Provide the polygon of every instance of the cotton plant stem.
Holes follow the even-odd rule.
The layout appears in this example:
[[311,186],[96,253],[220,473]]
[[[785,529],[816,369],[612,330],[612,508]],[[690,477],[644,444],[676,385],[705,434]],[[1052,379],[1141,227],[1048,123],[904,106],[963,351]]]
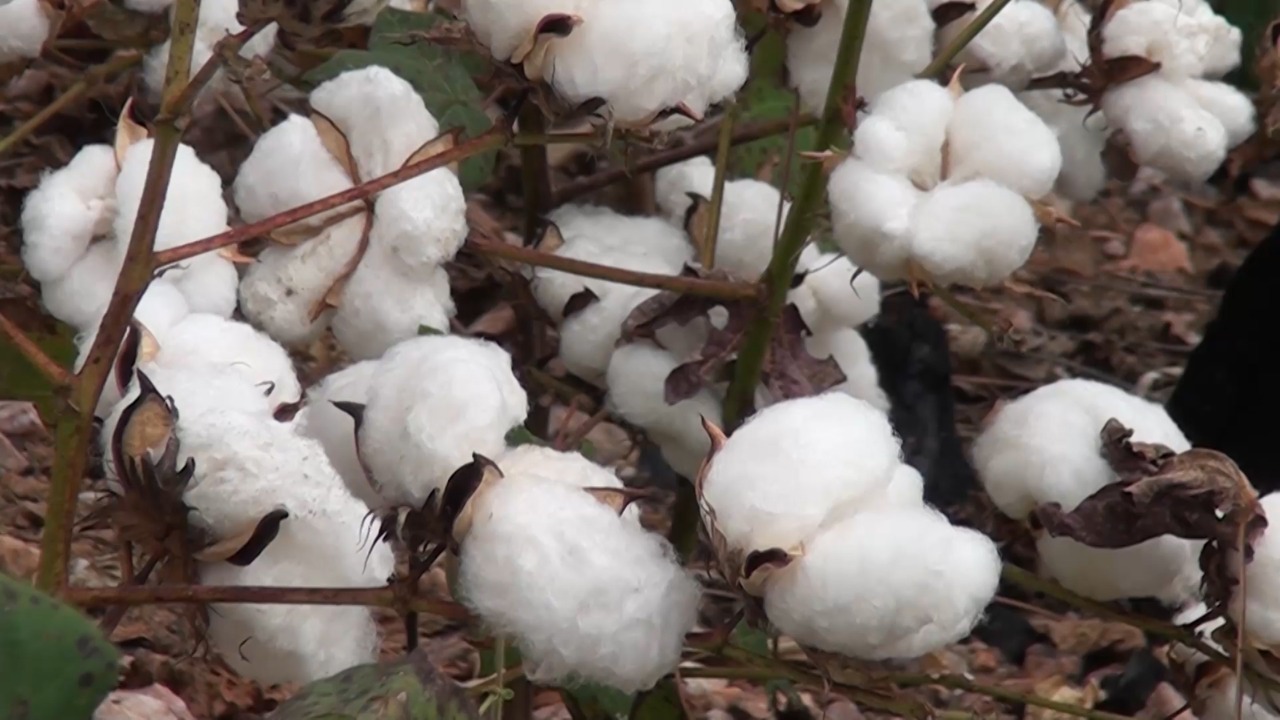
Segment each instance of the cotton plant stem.
[[83,587],[68,587],[63,596],[67,602],[85,608],[109,606],[133,606],[163,604],[246,603],[303,605],[342,605],[380,607],[419,612],[454,621],[467,621],[472,618],[465,607],[455,602],[435,599],[407,597],[399,587],[353,588],[175,585],[154,585],[150,586]]
[[243,225],[193,242],[156,253],[154,260],[156,266],[165,265],[265,235],[286,226],[343,205],[362,200],[403,182],[436,169],[503,146],[509,137],[509,131],[505,126],[496,125],[488,130],[448,150],[367,181],[348,189],[293,208],[251,224]]
[[707,237],[702,240],[700,263],[707,269],[713,269],[723,206],[724,194],[733,137],[733,130],[737,114],[737,105],[730,105],[726,112],[719,129],[717,151],[715,161],[716,168],[707,224]]
[[0,331],[39,372],[56,388],[63,388],[70,384],[72,376],[46,353],[11,320],[0,313]]
[[[730,431],[740,422],[750,405],[761,376],[768,348],[784,306],[800,253],[812,229],[826,191],[827,177],[822,163],[813,162],[804,166],[799,190],[765,273],[767,292],[766,301],[751,323],[738,354],[736,371],[726,394],[723,414],[726,430]],[[848,133],[843,121],[842,104],[855,79],[872,0],[851,0],[847,9],[833,71],[812,151],[822,152],[839,145]],[[790,126],[791,119],[782,120]]]
[[941,74],[958,55],[994,18],[1012,0],[994,0],[960,31],[917,76],[921,78],[934,78]]
[[[531,245],[535,239],[542,216],[550,210],[553,191],[550,168],[546,146],[539,144],[528,144],[520,147],[524,219],[523,234],[526,245]],[[519,111],[519,131],[537,134],[546,134],[547,124],[540,107],[535,102],[525,101]]]
[[0,156],[4,156],[37,131],[46,122],[66,109],[96,86],[103,83],[109,78],[140,63],[143,56],[140,50],[127,50],[119,53],[107,62],[89,69],[82,78],[74,83],[61,95],[6,136],[0,140]]
[[71,539],[81,482],[86,470],[95,409],[138,300],[151,280],[154,242],[176,153],[181,140],[183,108],[180,102],[189,80],[200,0],[178,0],[172,21],[171,44],[159,113],[156,123],[153,149],[132,234],[113,293],[83,367],[76,376],[68,403],[63,407],[55,427],[55,463],[52,471],[37,584],[44,591],[59,592],[67,587]]

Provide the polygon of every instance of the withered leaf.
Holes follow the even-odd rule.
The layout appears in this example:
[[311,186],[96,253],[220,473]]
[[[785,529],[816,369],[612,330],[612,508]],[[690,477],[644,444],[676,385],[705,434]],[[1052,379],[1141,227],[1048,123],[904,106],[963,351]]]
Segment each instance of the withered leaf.
[[[427,141],[407,158],[402,166],[409,166],[429,159],[435,156],[453,149],[456,145],[459,136],[463,132],[462,128],[453,128]],[[447,165],[456,176],[458,171],[457,167],[458,163],[454,162]]]
[[599,301],[599,296],[588,287],[572,295],[566,302],[561,314],[566,319],[585,309],[595,302]]
[[630,488],[594,487],[588,487],[583,490],[598,501],[614,510],[620,517],[634,501],[653,496],[648,490]]
[[241,567],[248,566],[266,550],[278,535],[282,524],[289,516],[289,512],[282,506],[269,512],[252,525],[199,551],[194,554],[195,559],[202,562],[218,562],[223,561]]
[[936,26],[940,28],[960,19],[965,15],[975,10],[976,4],[972,2],[967,2],[959,0],[951,0],[953,1],[943,3],[934,8],[932,12],[932,17]]
[[803,339],[811,333],[795,305],[788,304],[784,307],[779,327],[775,330],[774,339],[766,356],[762,376],[764,384],[775,398],[786,399],[805,397],[820,393],[845,381],[846,377],[834,357],[819,359],[810,354]]

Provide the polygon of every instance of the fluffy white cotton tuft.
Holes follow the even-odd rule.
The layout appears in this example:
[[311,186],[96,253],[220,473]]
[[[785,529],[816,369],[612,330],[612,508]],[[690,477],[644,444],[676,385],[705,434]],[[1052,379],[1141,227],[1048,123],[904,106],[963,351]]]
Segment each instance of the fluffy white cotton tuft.
[[678,664],[685,634],[693,627],[699,595],[698,583],[678,565],[666,540],[618,517],[612,509],[569,483],[549,481],[536,475],[513,471],[476,499],[475,522],[462,543],[459,584],[464,599],[494,631],[512,636],[519,645],[529,677],[537,682],[594,681],[628,692],[648,689]]
[[859,272],[849,258],[833,253],[820,253],[810,245],[802,254],[796,270],[805,273],[801,284],[789,293],[788,302],[796,305],[807,326],[815,334],[834,329],[859,326],[879,313],[881,299],[880,280],[868,271]]
[[40,183],[25,199],[21,219],[23,238],[22,255],[23,265],[33,278],[41,283],[56,280],[66,274],[74,263],[88,251],[90,242],[109,233],[115,212],[115,183],[118,170],[112,146],[98,144],[85,146],[74,156],[69,164],[43,176]]
[[1024,106],[1008,88],[1000,85],[986,85],[966,93],[956,102],[947,131],[948,145],[949,179],[953,181],[987,178],[1029,198],[1041,198],[1051,191],[1062,166],[1062,157],[1056,134],[1034,113]]
[[[1134,430],[1133,441],[1163,444],[1180,453],[1191,446],[1161,406],[1095,380],[1069,379],[1043,386],[1001,407],[973,446],[974,467],[992,500],[1003,513],[1016,519],[1026,518],[1037,505],[1054,502],[1069,511],[1094,492],[1118,479],[1100,454],[1100,431],[1111,417]],[[1172,603],[1192,595],[1199,581],[1198,556],[1201,543],[1165,536],[1119,550],[1090,548],[1066,538],[1044,536],[1037,543],[1043,569],[1072,590],[1102,601],[1133,597],[1155,597]]]
[[1159,75],[1149,75],[1120,85],[1103,95],[1103,108],[1108,121],[1126,134],[1137,162],[1161,171],[1175,178],[1194,182],[1206,180],[1222,164],[1228,149],[1228,133],[1222,122],[1212,113],[1202,107],[1194,97],[1177,84]]
[[40,0],[13,0],[0,6],[0,62],[6,62],[18,58],[33,58],[38,57],[52,29],[51,22],[52,11]]
[[952,527],[939,512],[923,507],[898,506],[870,509],[830,527],[805,544],[803,556],[772,575],[765,590],[765,609],[771,621],[783,632],[805,645],[868,660],[916,658],[967,636],[994,595],[1002,566],[993,541],[975,530]]
[[945,183],[924,196],[915,209],[912,226],[914,258],[934,281],[981,287],[998,283],[1023,265],[1031,255],[1039,229],[1032,207],[1022,196],[988,179],[981,178],[965,182]]
[[334,401],[364,404],[368,398],[368,391],[380,363],[374,359],[356,363],[342,370],[330,374],[307,390],[305,406],[297,418],[297,431],[302,435],[313,438],[321,443],[331,463],[354,495],[369,507],[375,507],[381,504],[376,493],[370,485],[357,456],[355,427],[352,417],[336,407]]
[[885,414],[890,410],[890,401],[878,381],[878,372],[865,341],[857,331],[849,327],[838,327],[804,338],[805,346],[810,355],[820,359],[830,357],[834,358],[847,379],[830,389],[864,401]]
[[852,157],[843,161],[830,176],[828,190],[834,235],[837,244],[856,266],[865,268],[883,280],[896,280],[905,276],[912,249],[911,223],[913,211],[924,194],[904,177],[879,171],[866,162]]
[[425,270],[410,271],[379,247],[371,246],[342,291],[340,304],[333,318],[332,327],[335,337],[353,359],[361,360],[379,357],[396,343],[416,337],[424,326],[439,332],[448,332],[455,310],[446,272],[442,266],[432,266]]
[[888,90],[869,104],[869,113],[859,124],[854,135],[854,150],[857,156],[881,172],[905,176],[920,187],[929,187],[938,182],[942,167],[942,150],[956,102],[949,90],[929,80],[910,80]]
[[1114,12],[1103,27],[1103,55],[1108,58],[1136,55],[1161,64],[1160,73],[1173,78],[1221,76],[1239,64],[1242,32],[1216,14],[1208,3],[1144,0],[1126,5]]
[[291,359],[283,348],[268,336],[245,323],[206,313],[193,313],[183,318],[160,337],[160,351],[153,360],[156,364],[173,367],[198,368],[210,367],[225,368],[242,374],[246,380],[260,389],[272,408],[298,402],[302,397],[301,386]]
[[[238,0],[201,0],[194,44],[189,71],[193,76],[212,56],[219,41],[228,35],[246,30],[236,17],[239,10]],[[143,81],[152,99],[159,99],[162,91],[172,42],[167,40],[153,48],[143,60]],[[248,40],[239,51],[240,57],[247,59],[268,55],[274,46],[279,27],[272,22]],[[215,92],[231,90],[235,87],[222,69],[218,69],[207,87],[202,90],[196,101],[197,112],[209,106],[210,88]],[[142,6],[135,8],[146,12],[157,12],[172,6],[172,1],[130,0],[132,4]]]
[[718,525],[731,546],[747,551],[773,548],[794,549],[831,518],[843,516],[888,487],[900,457],[900,446],[885,414],[866,402],[836,391],[817,396],[783,401],[758,412],[732,434],[722,449],[713,457],[704,483],[704,497],[715,512]]
[[[533,444],[525,444],[508,449],[495,459],[504,474],[532,477],[542,481],[558,482],[577,488],[606,488],[621,489],[625,486],[613,471],[595,463],[578,452],[556,450],[552,448]],[[632,503],[623,514],[623,518],[638,524],[640,520],[639,507]]]
[[109,242],[91,244],[86,253],[73,263],[66,273],[57,279],[41,283],[42,302],[51,315],[81,331],[87,331],[94,326],[110,300],[123,260],[115,245]]
[[[957,55],[957,61],[965,64],[967,71],[972,70],[977,78],[998,83],[1009,88],[1023,88],[1031,79],[1051,72],[1068,51],[1054,12],[1035,0],[1015,0],[1004,7],[980,33]],[[938,45],[948,45],[963,31],[976,16],[990,5],[993,0],[979,0],[971,12],[941,28],[938,34]]]
[[[1245,566],[1245,593],[1244,612],[1245,630],[1252,642],[1267,646],[1273,646],[1280,642],[1280,594],[1280,531],[1272,531],[1269,526],[1263,533],[1261,540],[1255,543],[1253,559]],[[1269,518],[1280,517],[1280,493],[1271,493],[1261,499],[1262,508]],[[1228,608],[1234,612],[1239,604],[1230,603]],[[1236,612],[1233,616],[1237,623],[1240,619]]]

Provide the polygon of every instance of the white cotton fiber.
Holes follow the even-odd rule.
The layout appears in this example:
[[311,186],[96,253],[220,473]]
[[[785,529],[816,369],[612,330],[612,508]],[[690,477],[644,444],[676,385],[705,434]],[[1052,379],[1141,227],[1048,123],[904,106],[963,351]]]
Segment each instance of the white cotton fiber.
[[230,318],[237,306],[237,289],[240,279],[239,273],[231,261],[214,253],[207,253],[200,256],[176,263],[169,267],[176,268],[167,272],[166,276],[172,277],[174,285],[187,299],[192,311],[211,314],[224,318]]
[[[232,187],[234,201],[243,219],[248,222],[256,222],[273,215],[349,188],[352,184],[339,162],[324,148],[313,121],[298,115],[290,115],[285,120],[262,135],[254,145],[251,152],[239,169]],[[323,214],[302,222],[314,225],[332,214],[357,206],[353,204]],[[285,233],[295,225],[284,228],[279,232]]]
[[948,182],[926,194],[916,206],[911,231],[913,238],[913,256],[930,278],[944,284],[958,283],[974,287],[990,286],[1004,280],[1027,261],[1034,247],[1039,228],[1032,207],[1022,196],[988,179],[980,178],[966,182]]
[[860,513],[828,528],[806,543],[803,556],[772,575],[765,590],[765,609],[771,621],[783,632],[802,644],[867,660],[906,659],[919,657],[967,636],[994,595],[1000,576],[1001,562],[993,542],[977,531],[951,526],[939,512],[923,507],[881,507]]
[[859,273],[853,263],[847,257],[833,253],[820,253],[810,245],[802,254],[796,270],[805,273],[802,283],[788,294],[788,302],[796,305],[809,329],[816,334],[830,329],[859,326],[879,313],[881,298],[880,281],[872,273],[865,271]]
[[376,481],[382,485],[383,502],[421,505],[432,489],[442,489],[450,474],[472,460],[472,452],[494,458],[504,449],[506,432],[525,421],[528,398],[513,373],[510,355],[497,344],[482,340],[448,336],[424,336],[400,343],[383,358],[369,390],[368,401],[359,438],[361,450]]
[[379,498],[370,485],[357,456],[355,425],[351,416],[334,405],[334,400],[364,404],[368,398],[368,389],[376,374],[379,361],[369,360],[356,363],[329,375],[308,389],[306,395],[306,405],[298,415],[296,430],[302,435],[313,438],[321,443],[331,463],[354,495],[369,507],[380,506]]
[[670,353],[648,342],[637,342],[620,347],[614,352],[609,364],[606,380],[609,405],[626,420],[645,429],[646,433],[659,447],[666,462],[678,473],[687,478],[693,478],[711,446],[701,423],[702,417],[718,425],[722,422],[720,402],[711,392],[702,388],[692,397],[672,405],[665,403],[665,380],[680,363]]
[[[1034,0],[1016,0],[1003,7],[986,27],[981,30],[957,57],[957,62],[963,63],[980,77],[1014,89],[1024,87],[1031,79],[1050,73],[1068,50],[1053,11]],[[979,0],[972,12],[940,29],[938,39],[939,45],[948,45],[963,31],[976,16],[990,5],[993,0]]]
[[74,263],[84,255],[93,239],[107,235],[114,220],[115,208],[114,194],[117,170],[114,152],[110,145],[95,144],[83,147],[67,165],[44,175],[40,183],[24,200],[21,218],[23,267],[38,283],[56,280],[66,274]]
[[1187,4],[1185,8],[1182,3],[1146,0],[1129,4],[1113,12],[1103,29],[1103,55],[1108,58],[1135,54],[1161,64],[1161,73],[1171,78],[1179,78],[1222,75],[1238,64],[1241,39],[1240,30],[1233,27],[1205,4]]
[[850,327],[840,327],[804,338],[806,352],[818,359],[833,357],[847,379],[830,389],[864,401],[882,412],[888,413],[890,406],[889,399],[878,383],[878,373],[866,342],[858,332]]
[[464,0],[461,4],[463,17],[472,31],[494,58],[500,61],[508,61],[512,54],[534,31],[539,20],[550,14],[582,14],[588,9],[600,3],[596,0]]
[[955,105],[955,101],[950,90],[930,80],[911,80],[886,91],[869,104],[869,114],[861,120],[854,134],[854,154],[881,172],[906,176],[920,187],[930,187],[938,181],[941,170],[943,145]]
[[[1280,493],[1271,493],[1261,499],[1262,508],[1271,523],[1255,545],[1253,558],[1245,568],[1245,586],[1244,619],[1246,632],[1253,643],[1270,646],[1280,643],[1280,530],[1275,530],[1277,523],[1273,518],[1280,518]],[[1240,620],[1238,614],[1233,616],[1236,621]],[[1235,602],[1228,607],[1234,610]]]
[[631,693],[651,687],[678,664],[685,634],[693,627],[699,595],[698,583],[678,565],[666,540],[620,518],[610,508],[573,486],[523,474],[509,474],[477,500],[474,523],[462,544],[459,583],[460,593],[493,631],[514,637],[520,648],[528,676],[536,682],[593,681]]
[[283,348],[268,336],[245,323],[210,314],[197,312],[187,316],[170,328],[161,338],[159,353],[154,360],[156,364],[173,367],[196,368],[208,367],[225,368],[242,374],[248,382],[260,388],[272,408],[299,401],[303,393],[291,359]]
[[977,178],[987,178],[1030,198],[1041,198],[1051,191],[1062,166],[1062,157],[1056,134],[1034,113],[1025,106],[1004,86],[992,84],[969,91],[956,101],[947,132],[948,143],[949,179],[955,181]]
[[643,302],[657,294],[655,289],[614,285],[605,289],[599,300],[564,320],[561,327],[560,357],[568,371],[597,386],[603,386],[614,347],[621,336],[622,325],[632,311]]
[[371,246],[356,270],[344,287],[332,324],[334,335],[343,348],[354,360],[377,358],[396,343],[416,337],[423,326],[447,333],[455,309],[450,292],[447,272],[438,265],[414,272],[401,265],[382,248]]
[[1255,129],[1256,111],[1252,99],[1231,85],[1223,82],[1195,79],[1189,79],[1178,84],[1182,90],[1189,94],[1203,109],[1215,117],[1223,126],[1226,132],[1228,147],[1235,147],[1252,135]]
[[907,262],[911,256],[911,217],[923,194],[904,177],[878,171],[865,162],[852,157],[843,161],[830,176],[828,190],[835,241],[854,264],[874,273],[880,280],[897,280],[905,275]]
[[717,523],[731,546],[748,551],[774,548],[793,549],[812,535],[829,517],[843,515],[887,487],[900,460],[900,446],[885,414],[868,403],[839,392],[828,392],[821,395],[783,401],[759,411],[738,428],[712,460],[705,479],[704,497],[716,513]]
[[384,246],[402,265],[415,270],[426,270],[452,259],[465,241],[468,229],[465,217],[465,198],[457,176],[447,168],[442,167],[384,191],[377,199],[375,211],[377,219],[370,239],[371,245]]
[[[1100,432],[1108,419],[1115,418],[1134,431],[1133,441],[1160,443],[1180,452],[1191,446],[1161,406],[1097,381],[1069,379],[1043,386],[1001,407],[973,446],[974,467],[989,495],[1001,512],[1016,519],[1025,518],[1039,505],[1056,501],[1068,512],[1094,492],[1117,479],[1100,453]],[[1070,539],[1043,536],[1037,544],[1043,568],[1068,588],[1102,601],[1131,597],[1154,597],[1173,602],[1188,596],[1199,582],[1197,558],[1201,543],[1165,536],[1119,550],[1089,548]]]
[[50,314],[81,331],[90,330],[109,303],[123,260],[115,245],[109,242],[91,244],[88,251],[70,267],[66,273],[56,280],[44,282],[41,287],[43,304]]
[[51,31],[51,10],[40,0],[13,0],[0,6],[0,63],[19,58],[33,58],[38,57]]
[[1063,160],[1062,168],[1055,185],[1055,191],[1069,199],[1082,202],[1090,200],[1100,192],[1106,183],[1107,175],[1102,156],[1107,140],[1106,118],[1101,112],[1088,117],[1091,108],[1066,104],[1061,90],[1036,90],[1019,93],[1019,100],[1039,116],[1056,133]]
[[[562,451],[534,444],[525,444],[507,449],[494,460],[505,475],[533,477],[543,481],[557,482],[578,488],[606,488],[621,489],[625,486],[613,471],[595,463],[577,451]],[[639,508],[632,503],[623,514],[624,519],[640,524]]]
[[1158,75],[1149,75],[1114,87],[1103,96],[1103,108],[1109,122],[1125,132],[1137,162],[1161,171],[1178,179],[1194,182],[1204,181],[1219,167],[1225,158],[1228,147],[1228,131],[1214,114],[1201,107],[1194,97],[1170,81]]

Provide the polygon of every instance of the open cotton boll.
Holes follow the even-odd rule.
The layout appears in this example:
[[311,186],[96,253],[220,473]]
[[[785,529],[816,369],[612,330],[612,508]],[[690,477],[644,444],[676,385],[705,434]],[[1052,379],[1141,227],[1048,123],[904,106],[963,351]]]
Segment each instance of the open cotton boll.
[[808,353],[816,358],[834,358],[846,378],[841,384],[831,387],[830,391],[840,392],[864,401],[882,412],[888,413],[890,406],[889,399],[878,383],[878,372],[872,360],[869,348],[860,334],[852,328],[837,328],[804,338],[805,347]]
[[[975,470],[995,505],[1005,514],[1018,520],[1026,517],[1039,505],[1056,501],[1068,512],[1090,495],[1118,478],[1101,455],[1100,431],[1112,417],[1134,431],[1132,441],[1163,444],[1180,453],[1191,446],[1161,406],[1103,383],[1073,378],[1043,386],[1003,406],[975,442],[972,450]],[[1189,597],[1199,581],[1197,558],[1201,544],[1165,535],[1124,549],[1093,549],[1067,538],[1044,536],[1036,543],[1043,568],[1069,589],[1105,601],[1129,597],[1153,597],[1172,602]]]
[[671,405],[665,402],[665,383],[667,376],[680,364],[672,354],[648,342],[636,342],[616,349],[611,357],[606,377],[609,404],[626,420],[642,428],[659,447],[664,458],[673,470],[687,478],[693,478],[710,448],[710,442],[701,424],[701,417],[721,425],[721,406],[715,396],[706,389],[700,390],[692,397]]
[[854,151],[857,157],[869,163],[881,172],[904,175],[923,187],[929,187],[937,182],[941,172],[942,150],[955,101],[950,91],[930,80],[910,80],[888,90],[869,103],[869,114],[859,124],[854,133]]
[[7,62],[16,58],[34,58],[39,56],[44,44],[51,32],[51,12],[41,0],[13,0],[0,6],[0,62]]
[[311,107],[322,113],[343,130],[363,180],[371,179],[399,168],[410,155],[439,133],[439,125],[411,84],[385,67],[373,65],[343,73],[319,85],[310,95]]
[[948,155],[951,180],[966,180],[981,177],[988,178],[1022,195],[1032,198],[1040,198],[1051,192],[1062,166],[1062,156],[1056,134],[1039,117],[1020,102],[1007,87],[991,84],[969,91],[957,100],[948,127]]
[[843,161],[830,176],[828,187],[834,237],[838,245],[854,264],[873,273],[882,280],[897,280],[905,275],[907,262],[911,256],[911,229],[912,215],[923,194],[903,176],[884,173],[876,170],[866,162],[851,157]]
[[[350,188],[352,182],[339,163],[325,148],[313,122],[301,115],[290,115],[282,122],[269,130],[260,137],[238,171],[232,187],[234,201],[243,219],[248,222],[255,222],[276,214]],[[319,214],[305,223],[317,223],[331,215],[353,208],[353,204]]]
[[462,596],[495,632],[515,637],[530,678],[536,682],[586,681],[602,683],[629,693],[649,688],[678,664],[685,634],[693,628],[700,591],[697,583],[676,561],[666,540],[618,517],[612,509],[574,486],[522,473],[509,473],[479,498],[471,530],[463,540],[458,580]]
[[301,386],[291,359],[284,349],[268,336],[245,323],[210,314],[196,312],[185,317],[170,328],[160,339],[160,350],[154,360],[157,365],[192,368],[213,367],[229,369],[242,374],[248,382],[258,387],[267,398],[271,407],[297,402],[302,396]]
[[[621,489],[625,486],[613,471],[595,463],[578,452],[569,452],[532,444],[525,444],[508,449],[495,459],[503,474],[536,478],[543,481],[559,482],[573,487],[584,488],[608,488]],[[622,515],[624,519],[639,525],[641,512],[636,504],[630,504]]]
[[1019,93],[1018,99],[1039,116],[1056,134],[1064,162],[1054,187],[1057,192],[1072,200],[1083,202],[1090,200],[1105,186],[1107,175],[1102,158],[1107,138],[1106,118],[1101,112],[1089,117],[1090,108],[1070,105],[1062,101],[1064,95],[1058,90],[1037,90]]
[[182,272],[168,271],[174,276],[173,284],[187,298],[193,312],[208,313],[229,319],[237,306],[237,292],[240,276],[232,262],[216,254],[210,253],[170,265]]
[[[928,65],[932,58],[935,28],[926,0],[897,0],[872,5],[856,80],[860,96],[872,100],[885,91],[911,79]],[[812,28],[792,27],[787,40],[787,68],[791,84],[798,90],[803,108],[808,112],[821,113],[833,70],[849,0],[823,0],[821,20]]]
[[1032,206],[1020,195],[988,179],[981,178],[965,182],[949,182],[926,194],[916,207],[912,220],[913,256],[931,279],[944,284],[958,283],[974,287],[985,287],[1005,280],[1028,260],[1034,247],[1039,228]]
[[1252,135],[1256,126],[1256,109],[1250,98],[1229,84],[1221,82],[1196,79],[1188,79],[1178,84],[1182,90],[1188,93],[1200,106],[1221,122],[1226,132],[1228,147],[1235,147]]
[[375,220],[370,235],[370,245],[380,245],[406,266],[415,270],[424,270],[452,259],[465,241],[468,230],[465,216],[466,206],[463,190],[456,175],[447,168],[440,168],[382,192],[375,202]]
[[24,267],[34,279],[42,283],[63,276],[88,249],[91,241],[109,233],[114,218],[115,206],[114,195],[117,170],[114,152],[110,145],[96,144],[83,147],[67,165],[44,175],[39,185],[26,196],[22,207],[21,224],[23,244],[21,254]]
[[539,21],[548,14],[583,15],[589,9],[600,4],[598,0],[464,0],[461,4],[463,18],[482,45],[486,47],[494,58],[500,61],[507,61],[518,47],[534,32]]
[[635,307],[658,293],[655,289],[617,285],[609,288],[597,301],[563,321],[560,331],[560,357],[566,368],[575,375],[597,386],[604,386],[606,374],[615,345],[621,336],[623,322]]
[[1108,58],[1135,54],[1161,64],[1160,74],[1172,78],[1218,76],[1232,69],[1239,63],[1242,33],[1206,5],[1196,5],[1193,10],[1181,3],[1146,0],[1127,5],[1114,12],[1103,27],[1103,55]]
[[1177,179],[1193,182],[1204,181],[1213,174],[1225,159],[1228,148],[1228,132],[1215,115],[1201,107],[1194,97],[1170,81],[1158,75],[1149,75],[1122,84],[1110,90],[1103,96],[1102,105],[1108,121],[1125,132],[1138,163],[1161,171]]
[[697,192],[710,198],[710,189],[714,185],[715,165],[709,156],[701,155],[658,169],[654,174],[654,193],[656,203],[666,217],[674,223],[682,224],[692,201],[686,193]]
[[924,482],[922,474],[909,464],[902,463],[895,470],[890,484],[882,498],[882,502],[897,507],[921,507],[924,502]]
[[[1252,559],[1245,567],[1245,582],[1244,615],[1245,630],[1251,642],[1272,647],[1280,642],[1280,531],[1267,528],[1253,547],[1254,553]],[[1280,493],[1271,493],[1261,499],[1262,508],[1268,517],[1280,517]],[[1229,603],[1228,608],[1237,624],[1240,619],[1237,609],[1238,603]]]
[[52,316],[84,332],[94,326],[110,300],[123,260],[115,245],[109,242],[102,242],[91,245],[88,251],[73,264],[61,278],[41,283],[41,301]]
[[[1018,89],[1025,87],[1032,78],[1051,72],[1066,52],[1066,45],[1056,17],[1051,10],[1035,0],[1016,0],[1003,8],[957,56],[957,61],[973,67],[980,76],[1008,87]],[[980,0],[972,11],[960,19],[939,29],[938,44],[948,46],[992,0]]]
[[816,334],[828,329],[859,326],[879,313],[881,300],[880,280],[870,272],[859,272],[848,258],[834,253],[821,253],[809,245],[802,253],[798,269],[806,274],[801,284],[788,294],[788,302],[796,304],[807,326]]
[[824,530],[806,542],[803,556],[771,575],[765,590],[765,610],[773,625],[802,644],[867,660],[914,659],[967,636],[995,594],[1002,563],[992,540],[972,529],[952,527],[938,511],[922,507],[881,507],[858,514]]
[[417,336],[423,326],[442,332],[448,332],[455,309],[450,292],[447,272],[438,265],[414,273],[400,264],[385,249],[371,244],[360,264],[343,289],[339,306],[332,320],[332,329],[337,340],[353,359],[360,360],[379,357],[397,343]]
[[719,527],[732,547],[746,551],[776,548],[793,549],[812,535],[832,513],[844,512],[887,488],[900,458],[900,445],[884,412],[863,401],[837,391],[816,396],[782,401],[758,412],[737,429],[712,459],[704,483],[704,499],[714,509]]
[[385,503],[408,503],[419,507],[432,489],[442,489],[450,474],[471,460],[472,452],[495,458],[505,447],[505,434],[526,418],[528,397],[513,373],[510,355],[498,345],[487,341],[450,336],[425,336],[399,343],[382,360],[370,389],[358,442],[374,479],[382,485],[381,497]]
[[295,427],[299,434],[316,439],[324,448],[326,455],[353,495],[370,507],[381,505],[378,496],[370,485],[358,458],[355,441],[355,429],[352,417],[336,407],[333,402],[367,403],[368,389],[374,378],[379,364],[377,360],[360,361],[327,376],[307,390],[305,407],[299,413]]

